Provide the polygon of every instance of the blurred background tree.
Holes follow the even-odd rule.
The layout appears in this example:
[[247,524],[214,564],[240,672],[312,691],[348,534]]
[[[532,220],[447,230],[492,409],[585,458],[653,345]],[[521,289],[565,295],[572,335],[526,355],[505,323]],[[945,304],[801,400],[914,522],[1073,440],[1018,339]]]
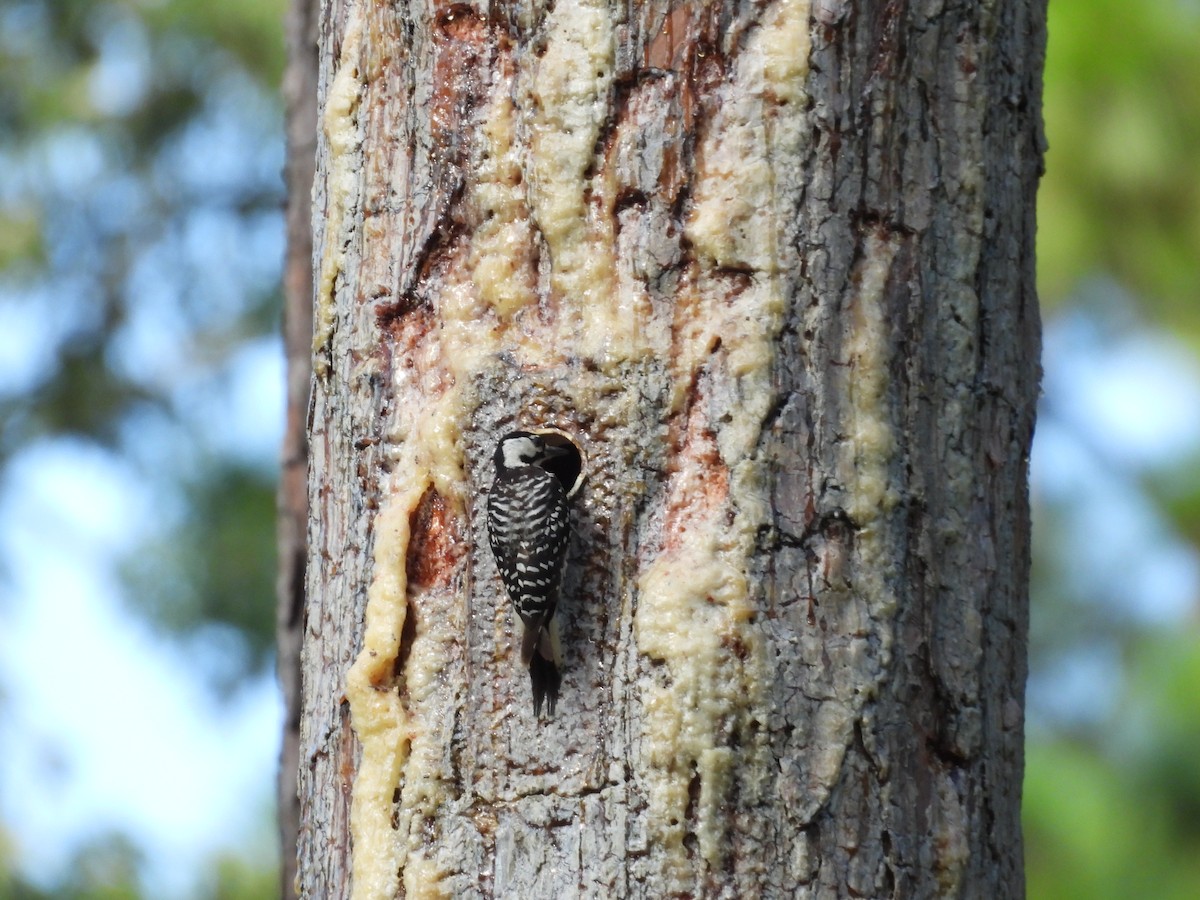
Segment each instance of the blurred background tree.
[[127,555],[128,596],[171,633],[188,636],[196,627],[222,627],[236,649],[210,674],[229,681],[263,668],[274,626],[270,597],[274,458],[242,443],[236,417],[278,420],[272,411],[243,408],[244,370],[261,364],[255,355],[277,354],[282,186],[281,112],[276,89],[283,66],[280,24],[284,0],[245,3],[29,2],[8,3],[1,14],[3,182],[0,254],[5,322],[0,448],[5,463],[45,442],[69,439],[118,456],[156,490],[160,515],[152,538]]
[[0,721],[6,752],[0,771],[0,897],[277,896],[271,776],[281,717],[271,669],[274,622],[274,495],[282,417],[282,356],[278,334],[283,231],[282,24],[286,0],[10,0],[0,7],[0,578]]
[[[283,228],[282,24],[285,0],[9,0],[0,11],[0,538],[0,897],[276,896],[272,777],[281,714],[271,672],[274,559],[273,494],[282,417],[282,353],[278,336]],[[1039,265],[1046,324],[1045,397],[1034,453],[1035,563],[1025,818],[1030,898],[1200,897],[1200,650],[1196,605],[1200,589],[1200,249],[1200,5],[1194,0],[1056,0],[1052,4],[1045,105],[1050,149],[1040,200]]]
[[1196,160],[1200,147],[1200,7],[1194,0],[1161,0],[1133,5],[1113,0],[1055,0],[1050,4],[1045,113],[1050,148],[1039,198],[1039,284],[1046,330],[1044,396],[1033,453],[1034,559],[1025,806],[1027,872],[1030,898],[1200,897],[1200,631],[1197,614],[1200,595],[1200,189]]

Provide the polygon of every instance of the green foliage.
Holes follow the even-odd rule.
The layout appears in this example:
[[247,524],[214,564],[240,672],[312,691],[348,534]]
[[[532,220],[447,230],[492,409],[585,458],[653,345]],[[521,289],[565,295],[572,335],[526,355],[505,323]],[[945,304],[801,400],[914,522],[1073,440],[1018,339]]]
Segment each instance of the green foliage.
[[9,859],[0,860],[0,900],[96,900],[139,900],[143,896],[138,886],[138,867],[142,859],[138,850],[126,837],[111,832],[94,840],[80,849],[72,860],[63,879],[50,888],[44,889],[36,886],[8,871]]
[[222,900],[275,900],[279,895],[279,879],[277,873],[248,865],[243,858],[228,856],[218,861],[216,869],[216,885],[211,895]]
[[[81,848],[70,862],[62,879],[49,887],[39,887],[11,872],[11,860],[0,853],[0,900],[141,900],[152,896],[141,887],[139,870],[142,860],[140,851],[123,835],[111,833],[99,837]],[[221,900],[272,900],[279,896],[278,875],[273,869],[252,865],[240,857],[225,855],[212,860],[210,877],[193,895]]]
[[1196,179],[1196,148],[1200,146],[1200,52],[1200,8],[1180,0],[1128,3],[1123,0],[1056,0],[1049,4],[1049,43],[1045,81],[1045,114],[1049,148],[1039,200],[1039,282],[1043,300],[1050,310],[1075,290],[1081,278],[1106,271],[1139,296],[1152,316],[1162,325],[1200,339],[1200,306],[1194,302],[1200,269],[1200,179]]
[[1147,482],[1147,489],[1162,509],[1176,525],[1181,535],[1195,546],[1200,546],[1200,458],[1179,459],[1171,465],[1151,474]]
[[1119,714],[1102,742],[1034,734],[1028,745],[1024,808],[1029,897],[1062,900],[1124,900],[1139,897],[1186,900],[1197,896],[1200,885],[1200,766],[1195,749],[1200,738],[1200,709],[1195,702],[1195,686],[1200,683],[1200,650],[1192,634],[1169,638],[1157,635],[1137,643],[1130,666],[1128,687]]
[[245,677],[264,668],[273,649],[274,608],[275,503],[261,472],[229,461],[208,460],[197,477],[182,485],[187,514],[182,524],[147,542],[126,561],[126,577],[132,588],[131,599],[143,613],[175,635],[204,639],[221,662],[211,673],[214,685],[228,693]]
[[174,0],[170,3],[139,4],[148,23],[156,31],[186,35],[191,39],[202,39],[211,45],[233,54],[240,66],[254,73],[266,84],[279,84],[285,61],[285,49],[282,37],[282,22],[287,6],[286,0]]

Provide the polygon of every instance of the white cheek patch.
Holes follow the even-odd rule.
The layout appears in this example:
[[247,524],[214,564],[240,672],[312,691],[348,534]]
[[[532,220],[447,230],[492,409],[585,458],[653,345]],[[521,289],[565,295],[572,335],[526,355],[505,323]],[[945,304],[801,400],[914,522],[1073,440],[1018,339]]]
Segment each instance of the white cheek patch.
[[515,438],[504,442],[503,449],[503,456],[506,467],[514,468],[530,464],[526,460],[533,460],[538,454],[537,447],[530,438]]

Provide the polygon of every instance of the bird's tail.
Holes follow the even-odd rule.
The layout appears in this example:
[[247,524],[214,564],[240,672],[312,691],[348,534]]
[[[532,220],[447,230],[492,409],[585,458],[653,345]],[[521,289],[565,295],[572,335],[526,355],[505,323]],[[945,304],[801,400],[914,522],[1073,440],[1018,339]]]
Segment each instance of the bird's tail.
[[528,666],[532,689],[535,717],[539,716],[543,701],[546,702],[549,717],[554,715],[562,678],[562,658],[556,619],[551,618],[548,622],[544,621],[526,625],[522,642],[521,654],[522,662]]

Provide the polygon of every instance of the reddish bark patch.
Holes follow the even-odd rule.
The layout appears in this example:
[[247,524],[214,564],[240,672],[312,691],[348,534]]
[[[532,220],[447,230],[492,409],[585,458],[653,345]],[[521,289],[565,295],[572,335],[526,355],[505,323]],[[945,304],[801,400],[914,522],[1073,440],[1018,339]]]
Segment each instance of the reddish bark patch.
[[[392,332],[394,338],[399,331],[404,330],[402,320],[407,317],[416,313],[428,312],[429,304],[413,291],[395,302],[381,302],[376,304],[375,309],[377,321],[382,330]],[[428,328],[423,328],[418,324],[418,330],[428,331]]]
[[406,575],[409,589],[442,586],[450,581],[464,554],[464,549],[456,518],[443,497],[431,487],[425,493],[410,518],[410,536],[406,561]]
[[646,65],[653,68],[682,71],[686,64],[690,48],[695,40],[697,6],[686,3],[677,6],[665,16],[660,30],[648,44],[645,54]]
[[401,308],[396,305],[381,305],[376,307],[377,321],[389,339],[383,345],[390,353],[393,360],[414,359],[416,351],[430,334],[438,328],[438,320],[432,310],[424,306]]
[[904,47],[904,43],[900,38],[901,30],[905,17],[908,12],[907,3],[902,0],[888,0],[875,23],[875,51],[871,74],[872,80],[894,82],[900,69]]
[[647,68],[670,72],[681,77],[679,102],[684,131],[691,132],[697,113],[697,101],[712,103],[713,87],[725,78],[725,59],[720,49],[719,5],[687,2],[678,5],[665,16],[658,32],[645,45],[644,64]]
[[696,383],[687,413],[684,428],[677,438],[663,527],[664,539],[663,552],[670,552],[683,543],[689,530],[711,520],[718,510],[727,504],[729,492],[729,471],[719,452],[714,433],[706,416],[702,384]]
[[476,108],[482,103],[489,78],[487,62],[491,43],[486,21],[477,11],[464,4],[452,4],[437,13],[437,46],[432,82],[433,92],[428,110],[434,150],[448,166],[460,167],[464,162],[471,137],[476,129],[464,127]]

